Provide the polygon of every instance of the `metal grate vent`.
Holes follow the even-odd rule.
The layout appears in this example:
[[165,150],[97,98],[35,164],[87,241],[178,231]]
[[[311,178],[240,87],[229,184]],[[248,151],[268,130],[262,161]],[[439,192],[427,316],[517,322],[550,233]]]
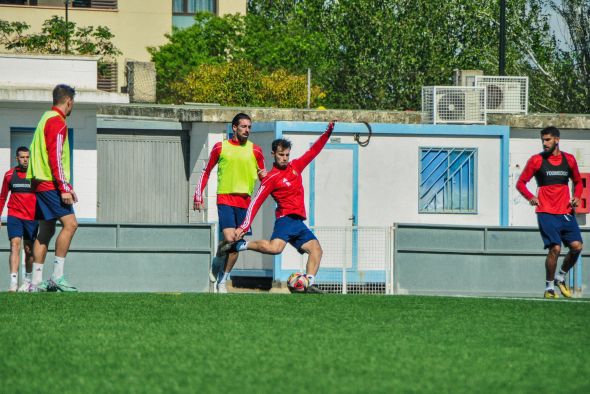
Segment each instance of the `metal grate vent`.
[[484,88],[486,93],[486,108],[488,113],[525,114],[528,112],[528,77],[496,76],[475,76],[475,86]]

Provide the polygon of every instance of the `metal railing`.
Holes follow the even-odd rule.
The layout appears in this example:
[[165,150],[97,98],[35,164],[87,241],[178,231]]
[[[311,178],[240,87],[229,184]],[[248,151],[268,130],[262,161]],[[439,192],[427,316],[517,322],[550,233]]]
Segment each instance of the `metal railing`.
[[[320,242],[323,250],[323,255],[320,269],[317,276],[317,283],[320,288],[330,293],[355,294],[393,294],[393,227],[312,227],[312,230]],[[304,270],[308,255],[301,255],[300,260],[300,270]]]

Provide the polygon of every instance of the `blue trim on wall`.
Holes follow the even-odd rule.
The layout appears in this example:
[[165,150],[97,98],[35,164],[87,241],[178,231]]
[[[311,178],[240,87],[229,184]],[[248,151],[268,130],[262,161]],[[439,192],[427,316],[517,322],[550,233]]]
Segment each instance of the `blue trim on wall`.
[[[481,137],[493,137],[500,138],[500,189],[499,193],[500,207],[499,221],[501,226],[507,226],[509,218],[509,203],[508,199],[509,193],[509,134],[510,128],[507,126],[491,125],[443,125],[421,124],[402,124],[370,123],[373,135],[399,135],[432,136]],[[329,123],[325,122],[276,121],[275,126],[275,138],[281,138],[284,132],[313,133],[322,133]],[[333,133],[348,135],[359,133],[366,133],[366,126],[361,123],[351,123],[337,122]],[[279,255],[274,258],[275,279],[287,279],[281,269],[281,256]]]
[[[326,150],[352,150],[352,210],[353,220],[352,225],[353,229],[352,238],[352,258],[353,268],[356,268],[358,264],[358,231],[356,227],[358,224],[358,149],[358,144],[332,144],[328,143],[324,148]],[[310,163],[309,196],[309,215],[308,220],[311,227],[315,226],[315,171],[315,159]]]

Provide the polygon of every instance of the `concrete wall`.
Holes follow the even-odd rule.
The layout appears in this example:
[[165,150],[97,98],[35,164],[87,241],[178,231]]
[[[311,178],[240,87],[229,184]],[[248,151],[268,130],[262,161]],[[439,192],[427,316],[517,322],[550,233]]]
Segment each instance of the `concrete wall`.
[[18,55],[2,54],[0,57],[0,86],[23,86],[27,87],[36,86],[45,86],[52,89],[57,83],[65,83],[82,90],[96,90],[97,84],[97,57],[58,56],[50,55],[45,56],[41,55]]
[[[80,104],[75,106],[71,116],[67,119],[68,127],[74,130],[73,139],[70,143],[73,147],[72,165],[73,171],[73,185],[79,200],[74,207],[77,217],[82,221],[96,221],[97,189],[97,166],[96,143],[96,106]],[[12,158],[15,154],[11,149],[10,131],[12,127],[25,128],[31,131],[31,138],[39,120],[44,111],[50,109],[50,105],[41,103],[29,103],[25,106],[21,104],[0,102],[0,169],[5,172],[10,168]]]
[[[65,267],[65,273],[71,283],[78,287],[80,291],[107,292],[209,292],[208,274],[211,258],[211,227],[205,224],[199,225],[176,225],[172,226],[111,224],[82,224],[77,231],[69,251]],[[8,242],[0,242],[0,272],[2,278],[8,278],[8,264],[9,246]],[[47,257],[43,275],[46,280],[52,272],[54,238]],[[8,280],[0,280],[0,291],[7,291]],[[0,231],[0,238],[7,239],[6,226],[1,226]]]
[[[510,218],[509,223],[513,226],[537,226],[535,211],[515,188],[517,180],[524,169],[526,163],[531,156],[538,153],[542,150],[542,146],[540,138],[539,129],[527,129],[511,128],[510,149],[510,183],[509,187],[510,199]],[[569,130],[565,129],[561,130],[560,149],[574,155],[576,159],[581,172],[590,172],[590,131],[583,132],[582,130]],[[587,215],[582,214],[577,216],[577,220],[581,227],[590,227],[590,222]],[[536,182],[533,178],[528,184],[529,190],[534,193],[537,189]]]
[[[537,228],[508,227],[456,226],[432,226],[408,224],[398,224],[395,230],[394,255],[394,294],[476,295],[543,296],[545,275],[544,263],[546,254]],[[587,290],[590,280],[590,271],[585,263],[584,268],[579,261],[572,273],[570,286],[575,289],[578,296]],[[590,240],[590,229],[583,229],[582,236],[587,245]],[[590,252],[584,249],[581,263],[587,262]]]
[[[172,32],[172,7],[170,1],[152,0],[119,0],[117,10],[81,8],[69,8],[69,20],[75,23],[79,27],[103,25],[108,27],[115,36],[112,42],[123,54],[117,57],[118,67],[118,86],[125,86],[124,64],[126,59],[141,61],[150,61],[151,58],[146,49],[149,46],[158,46],[166,43],[165,34]],[[39,32],[44,21],[50,18],[54,15],[65,16],[64,7],[40,6],[28,6],[0,5],[0,13],[3,20],[27,22],[31,27],[30,32]]]

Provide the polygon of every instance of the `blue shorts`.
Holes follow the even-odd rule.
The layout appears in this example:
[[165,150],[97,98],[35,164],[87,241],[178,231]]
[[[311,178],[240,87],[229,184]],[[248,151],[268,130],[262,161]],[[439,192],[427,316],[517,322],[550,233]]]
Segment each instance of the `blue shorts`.
[[[217,206],[218,210],[219,226],[220,232],[227,228],[231,228],[234,229],[240,226],[243,222],[246,216],[247,210],[246,208],[240,208],[222,204]],[[251,235],[252,233],[251,228],[245,235]]]
[[562,241],[567,246],[576,241],[583,242],[582,239],[580,230],[574,215],[560,214],[538,213],[537,216],[539,228],[544,244],[544,248],[547,249],[552,245],[561,245]]
[[48,221],[54,220],[72,214],[74,214],[73,205],[64,204],[61,199],[61,193],[57,190],[48,190],[50,191],[38,192],[36,194],[37,205],[36,214],[37,219]]
[[301,248],[305,243],[311,240],[318,240],[313,233],[305,224],[302,219],[296,216],[285,216],[276,220],[273,232],[271,236],[271,240],[279,238],[290,244],[297,249],[300,254],[306,253]]
[[38,221],[34,220],[26,220],[22,219],[12,216],[7,216],[7,225],[8,239],[10,240],[16,237],[26,240],[34,241],[36,238],[38,230]]

